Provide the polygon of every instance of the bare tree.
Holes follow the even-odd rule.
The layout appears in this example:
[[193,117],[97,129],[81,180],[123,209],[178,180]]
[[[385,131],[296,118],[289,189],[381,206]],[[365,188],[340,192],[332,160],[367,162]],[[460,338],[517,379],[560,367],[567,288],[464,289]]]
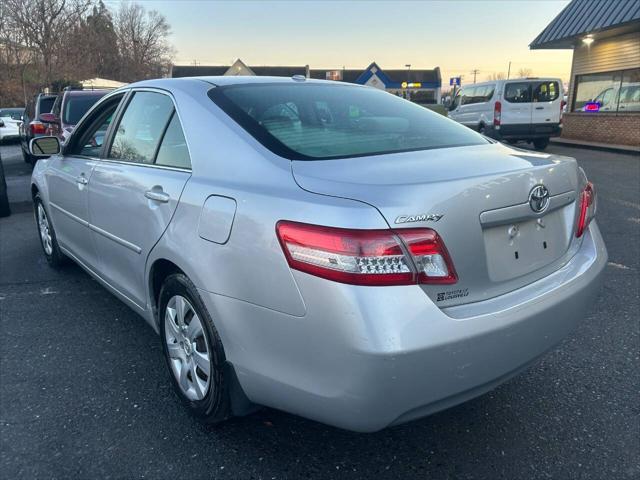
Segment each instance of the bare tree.
[[170,27],[165,17],[155,10],[146,11],[144,7],[138,4],[123,3],[115,17],[114,23],[121,60],[121,80],[132,81],[157,76],[162,76],[168,68],[174,52],[168,41],[168,37],[170,33]]
[[49,84],[53,78],[54,70],[58,69],[65,60],[65,40],[90,7],[92,0],[3,0],[7,10],[7,22],[23,47],[32,53],[32,62],[42,64],[42,79],[44,84]]
[[518,76],[521,78],[531,77],[533,74],[533,70],[525,67],[526,68],[520,68],[518,72]]
[[506,74],[502,72],[495,72],[487,76],[487,80],[489,81],[493,81],[506,79]]

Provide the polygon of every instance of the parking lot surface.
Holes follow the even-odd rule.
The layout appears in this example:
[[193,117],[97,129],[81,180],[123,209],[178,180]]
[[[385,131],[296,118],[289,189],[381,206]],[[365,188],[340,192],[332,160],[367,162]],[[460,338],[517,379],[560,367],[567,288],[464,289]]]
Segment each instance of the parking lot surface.
[[534,367],[482,397],[424,419],[373,434],[350,433],[267,408],[217,427],[201,425],[185,411],[172,391],[158,338],[146,323],[73,264],[57,272],[48,267],[42,254],[29,201],[29,167],[23,163],[18,145],[0,146],[14,215],[0,220],[0,471],[3,479],[93,478],[366,479],[378,478],[465,479],[625,479],[640,478],[640,337],[639,333],[640,205],[640,156],[550,145],[547,151],[576,157],[599,191],[598,221],[606,241],[610,257],[603,290],[578,330]]

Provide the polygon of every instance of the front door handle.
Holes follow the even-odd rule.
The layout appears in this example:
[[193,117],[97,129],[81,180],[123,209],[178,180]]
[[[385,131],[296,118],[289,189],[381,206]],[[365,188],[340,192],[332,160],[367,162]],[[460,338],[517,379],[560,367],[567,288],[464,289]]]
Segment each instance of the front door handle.
[[151,200],[153,200],[162,203],[168,203],[170,199],[170,196],[166,193],[162,191],[152,190],[147,190],[145,193],[145,197]]
[[76,182],[81,185],[87,185],[88,183],[88,181],[84,175],[84,174],[79,175],[81,176],[76,177]]

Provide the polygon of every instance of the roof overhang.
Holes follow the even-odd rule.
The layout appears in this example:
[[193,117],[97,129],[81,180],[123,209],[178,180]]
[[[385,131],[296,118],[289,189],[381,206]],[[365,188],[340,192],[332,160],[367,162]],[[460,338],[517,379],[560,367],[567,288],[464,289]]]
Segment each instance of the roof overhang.
[[635,20],[633,21],[618,25],[612,28],[609,28],[584,32],[568,37],[562,38],[547,42],[535,44],[534,41],[528,46],[531,50],[554,49],[572,49],[581,42],[582,39],[589,35],[596,41],[638,31],[640,27],[640,22]]

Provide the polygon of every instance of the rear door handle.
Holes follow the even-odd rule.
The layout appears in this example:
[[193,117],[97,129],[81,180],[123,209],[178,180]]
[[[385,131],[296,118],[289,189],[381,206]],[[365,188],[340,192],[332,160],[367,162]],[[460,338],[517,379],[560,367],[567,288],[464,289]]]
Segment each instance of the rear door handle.
[[536,110],[542,110],[545,108],[541,106],[540,107],[536,107]]
[[153,200],[162,203],[168,203],[170,199],[170,196],[166,193],[161,191],[153,190],[147,190],[145,193],[145,197],[151,200]]

